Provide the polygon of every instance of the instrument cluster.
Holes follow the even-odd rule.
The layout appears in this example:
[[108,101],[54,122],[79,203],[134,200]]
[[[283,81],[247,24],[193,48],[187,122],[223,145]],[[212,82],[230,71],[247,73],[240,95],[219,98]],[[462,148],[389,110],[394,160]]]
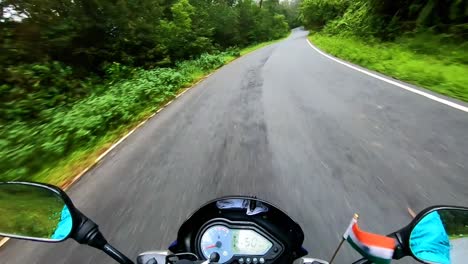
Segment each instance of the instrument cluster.
[[231,228],[221,224],[214,224],[203,231],[200,237],[200,251],[207,260],[213,252],[217,252],[220,257],[219,263],[227,263],[236,256],[237,262],[248,263],[265,263],[264,255],[273,247],[273,242],[272,242],[264,236],[256,231],[251,229],[235,228]]

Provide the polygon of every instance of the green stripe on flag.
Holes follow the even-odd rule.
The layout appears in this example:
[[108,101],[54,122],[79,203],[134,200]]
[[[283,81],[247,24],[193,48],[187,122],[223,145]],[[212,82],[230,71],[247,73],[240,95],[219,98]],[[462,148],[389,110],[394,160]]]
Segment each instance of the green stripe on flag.
[[365,251],[360,247],[352,240],[350,236],[348,236],[347,240],[353,248],[357,251],[364,257],[373,263],[378,264],[389,264],[391,261],[391,259],[385,259],[370,255],[369,253]]

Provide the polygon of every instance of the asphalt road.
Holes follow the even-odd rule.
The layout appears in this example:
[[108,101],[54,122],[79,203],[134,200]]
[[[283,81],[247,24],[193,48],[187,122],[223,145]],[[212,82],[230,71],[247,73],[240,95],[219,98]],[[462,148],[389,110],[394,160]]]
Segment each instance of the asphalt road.
[[450,240],[451,248],[451,254],[450,258],[452,262],[452,263],[456,264],[458,263],[462,263],[468,259],[468,238],[460,238],[456,239]]
[[[434,204],[468,205],[468,114],[412,93],[339,64],[316,52],[306,42],[306,32],[297,29],[288,39],[254,52],[224,67],[180,98],[134,133],[107,156],[104,161],[72,187],[69,193],[79,208],[98,223],[110,242],[133,258],[140,252],[153,249],[164,249],[175,238],[178,227],[197,207],[209,199],[228,194],[242,194],[255,195],[277,204],[301,224],[306,235],[305,246],[313,257],[329,259],[353,214],[360,213],[360,226],[372,232],[389,233],[410,222],[407,206],[417,211]],[[94,249],[69,241],[59,244],[43,244],[24,241],[12,241],[0,249],[0,263],[115,263],[110,259]],[[358,256],[347,247],[339,254],[337,263],[349,263]]]

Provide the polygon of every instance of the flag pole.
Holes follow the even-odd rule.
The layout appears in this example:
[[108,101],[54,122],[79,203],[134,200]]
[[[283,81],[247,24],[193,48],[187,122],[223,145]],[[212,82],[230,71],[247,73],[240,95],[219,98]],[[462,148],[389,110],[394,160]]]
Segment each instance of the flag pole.
[[343,237],[339,244],[332,257],[329,263],[329,264],[333,264],[332,263],[334,260],[339,250],[343,244],[345,240]]
[[342,237],[341,241],[340,242],[331,259],[329,262],[329,264],[332,264],[338,252],[342,246],[344,242],[345,241],[348,234],[350,228],[355,221],[357,221],[358,217],[359,217],[358,214],[355,213],[349,227],[348,228],[345,233]]

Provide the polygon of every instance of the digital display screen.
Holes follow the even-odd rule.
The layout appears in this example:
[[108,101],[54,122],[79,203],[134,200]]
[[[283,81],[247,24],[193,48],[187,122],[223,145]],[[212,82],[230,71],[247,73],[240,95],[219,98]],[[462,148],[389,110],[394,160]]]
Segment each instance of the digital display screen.
[[272,243],[261,235],[256,232],[252,230],[247,230],[234,229],[232,232],[232,240],[233,252],[234,254],[251,255],[262,255],[268,252],[268,250],[272,247]]

